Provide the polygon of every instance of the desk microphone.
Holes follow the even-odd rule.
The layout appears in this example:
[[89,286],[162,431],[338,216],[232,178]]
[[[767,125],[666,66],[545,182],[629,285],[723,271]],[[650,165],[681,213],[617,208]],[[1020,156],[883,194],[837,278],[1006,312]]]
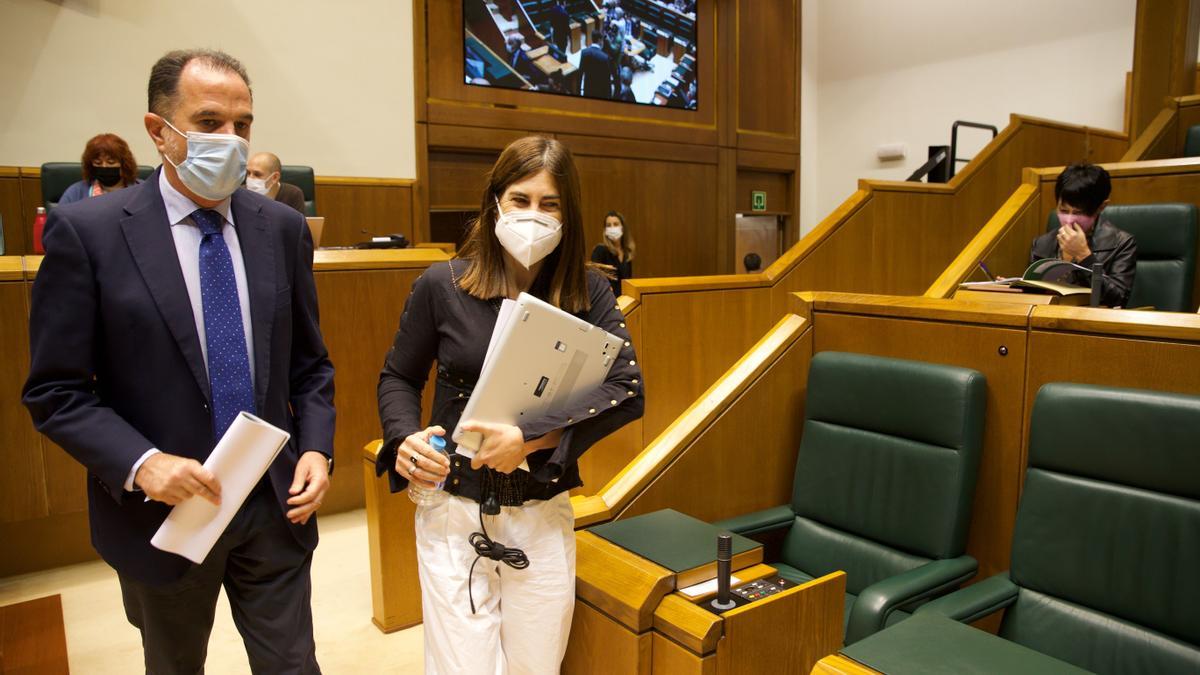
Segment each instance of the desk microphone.
[[721,533],[718,537],[717,546],[717,572],[718,590],[717,597],[711,601],[710,606],[717,611],[726,611],[735,607],[736,603],[730,598],[731,555],[732,541],[731,535]]

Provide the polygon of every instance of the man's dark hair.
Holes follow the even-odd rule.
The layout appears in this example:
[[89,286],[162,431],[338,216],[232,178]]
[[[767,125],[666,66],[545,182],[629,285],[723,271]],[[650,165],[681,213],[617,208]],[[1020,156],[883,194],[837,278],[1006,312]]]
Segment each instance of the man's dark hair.
[[592,33],[592,39],[593,43],[598,43],[604,41],[604,31],[600,28],[595,28]]
[[1073,164],[1062,171],[1055,182],[1055,193],[1056,201],[1079,209],[1090,215],[1094,215],[1111,194],[1111,181],[1108,172],[1101,167],[1093,164]]
[[189,63],[195,60],[210,68],[235,73],[250,87],[250,79],[243,65],[236,59],[221,51],[206,49],[173,50],[159,59],[152,67],[148,85],[148,111],[167,118],[173,111],[177,104],[179,80],[184,69]]
[[762,261],[759,254],[752,252],[745,255],[743,261],[744,266],[747,272],[753,272],[761,270]]

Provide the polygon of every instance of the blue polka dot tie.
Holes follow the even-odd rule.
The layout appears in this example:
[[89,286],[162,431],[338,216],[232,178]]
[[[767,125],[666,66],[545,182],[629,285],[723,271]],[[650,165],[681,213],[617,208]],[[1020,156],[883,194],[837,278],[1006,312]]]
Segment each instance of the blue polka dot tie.
[[231,256],[222,234],[223,216],[213,210],[199,209],[192,213],[193,220],[204,234],[199,249],[199,269],[207,351],[208,371],[212,394],[212,408],[215,439],[219,440],[241,411],[255,413],[254,392],[251,380],[245,333]]

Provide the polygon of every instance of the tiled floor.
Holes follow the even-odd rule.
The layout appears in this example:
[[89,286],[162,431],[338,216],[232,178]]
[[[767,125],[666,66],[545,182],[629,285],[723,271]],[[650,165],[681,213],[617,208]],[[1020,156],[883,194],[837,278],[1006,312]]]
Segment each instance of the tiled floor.
[[[384,636],[372,623],[365,511],[360,510],[321,518],[321,542],[315,554],[313,569],[313,606],[318,659],[325,674],[420,673],[422,669],[422,629],[418,627]],[[28,575],[0,579],[0,605],[55,594],[62,595],[71,672],[77,674],[127,674],[141,671],[140,635],[125,619],[116,574],[100,561]],[[249,673],[245,652],[229,614],[228,604],[222,594],[209,649],[207,672],[222,674]]]

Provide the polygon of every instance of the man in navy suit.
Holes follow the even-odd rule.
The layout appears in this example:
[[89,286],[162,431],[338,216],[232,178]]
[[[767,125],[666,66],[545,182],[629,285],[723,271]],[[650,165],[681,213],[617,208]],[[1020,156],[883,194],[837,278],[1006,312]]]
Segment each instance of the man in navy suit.
[[580,61],[580,69],[582,73],[582,92],[584,96],[598,98],[612,98],[613,92],[612,67],[609,55],[604,49],[605,41],[603,32],[598,29],[593,32],[593,44],[581,52]]
[[[92,545],[118,573],[127,619],[141,631],[147,673],[202,673],[218,594],[223,585],[254,672],[318,673],[312,629],[310,567],[318,536],[314,515],[328,489],[334,428],[333,371],[320,331],[312,266],[313,244],[302,214],[238,186],[242,183],[253,115],[249,79],[240,63],[222,52],[194,50],[167,53],[151,70],[146,128],[165,162],[141,185],[54,210],[45,231],[46,254],[33,289],[31,313],[31,371],[22,395],[38,429],[87,467]],[[174,505],[196,496],[219,504],[222,486],[202,465],[224,431],[244,411],[291,433],[291,438],[201,565],[154,548],[149,541]]]

